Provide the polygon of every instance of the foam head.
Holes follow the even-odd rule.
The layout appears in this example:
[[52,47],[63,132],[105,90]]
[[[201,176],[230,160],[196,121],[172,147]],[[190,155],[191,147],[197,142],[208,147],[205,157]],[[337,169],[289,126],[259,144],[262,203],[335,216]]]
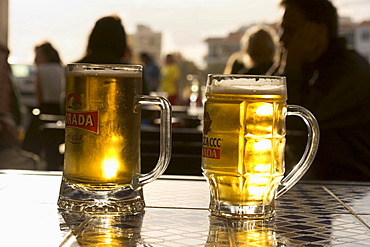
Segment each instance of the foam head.
[[136,77],[141,76],[143,69],[142,65],[137,65],[115,64],[92,64],[77,63],[73,64],[67,64],[67,74],[79,75],[96,76],[98,75],[103,76],[123,76]]
[[257,95],[287,95],[286,82],[285,77],[277,76],[265,76],[243,75],[209,75],[207,82],[207,93],[248,94]]

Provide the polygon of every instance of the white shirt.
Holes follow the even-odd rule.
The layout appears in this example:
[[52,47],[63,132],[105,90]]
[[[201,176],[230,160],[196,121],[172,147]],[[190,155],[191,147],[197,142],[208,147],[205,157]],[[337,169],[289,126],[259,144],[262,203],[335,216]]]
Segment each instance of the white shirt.
[[47,63],[45,64],[38,64],[37,68],[39,75],[39,82],[41,87],[42,93],[42,103],[60,103],[62,92],[64,95],[65,87],[65,71],[64,67],[59,64],[55,63]]

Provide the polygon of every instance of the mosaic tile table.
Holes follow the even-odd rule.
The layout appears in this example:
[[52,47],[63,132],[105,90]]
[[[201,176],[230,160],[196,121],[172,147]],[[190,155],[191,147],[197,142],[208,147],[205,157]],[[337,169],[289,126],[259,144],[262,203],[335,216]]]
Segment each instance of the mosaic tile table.
[[81,215],[63,215],[58,212],[56,205],[61,177],[60,172],[41,172],[0,170],[0,246],[196,246],[361,246],[370,246],[370,183],[334,183],[329,182],[315,183],[299,183],[277,201],[277,217],[270,223],[228,221],[218,218],[210,217],[207,209],[209,200],[208,187],[203,177],[164,176],[143,188],[147,207],[144,215],[133,217],[88,217]]

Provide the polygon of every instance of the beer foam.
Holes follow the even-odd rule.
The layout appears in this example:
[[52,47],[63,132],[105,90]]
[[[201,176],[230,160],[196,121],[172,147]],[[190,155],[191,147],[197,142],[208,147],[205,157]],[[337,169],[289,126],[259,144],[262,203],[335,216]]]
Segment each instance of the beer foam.
[[140,65],[113,64],[82,64],[84,63],[79,64],[75,63],[77,64],[68,64],[66,70],[68,75],[85,75],[90,76],[94,75],[111,76],[124,76],[137,77],[141,76],[142,72],[142,66]]
[[210,76],[208,80],[207,93],[222,93],[245,94],[261,94],[265,95],[269,94],[278,95],[286,95],[286,88],[285,77],[265,76],[258,77],[248,76],[233,76],[221,75],[219,76]]

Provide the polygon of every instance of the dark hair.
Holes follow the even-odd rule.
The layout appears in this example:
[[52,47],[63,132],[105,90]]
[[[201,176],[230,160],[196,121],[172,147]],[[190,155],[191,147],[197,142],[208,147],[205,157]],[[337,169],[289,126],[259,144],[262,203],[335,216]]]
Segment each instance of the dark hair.
[[152,59],[152,57],[146,52],[142,52],[141,51],[140,56],[142,59],[147,59],[149,61],[153,60]]
[[96,22],[94,27],[89,37],[88,42],[87,53],[89,54],[98,52],[109,52],[118,58],[122,58],[125,53],[127,46],[126,33],[121,21],[121,19],[117,16],[108,16],[100,19]]
[[35,47],[35,51],[37,52],[41,51],[43,55],[47,58],[48,62],[53,63],[61,63],[61,60],[59,54],[55,48],[48,42],[46,42],[42,44]]
[[308,20],[313,21],[318,23],[322,23],[326,25],[328,29],[328,33],[331,38],[337,37],[338,33],[338,17],[336,9],[330,1],[326,0],[282,0],[280,5],[284,7],[291,6],[297,8]]
[[176,62],[176,58],[173,54],[170,54],[166,55],[166,63],[176,63],[177,61]]

